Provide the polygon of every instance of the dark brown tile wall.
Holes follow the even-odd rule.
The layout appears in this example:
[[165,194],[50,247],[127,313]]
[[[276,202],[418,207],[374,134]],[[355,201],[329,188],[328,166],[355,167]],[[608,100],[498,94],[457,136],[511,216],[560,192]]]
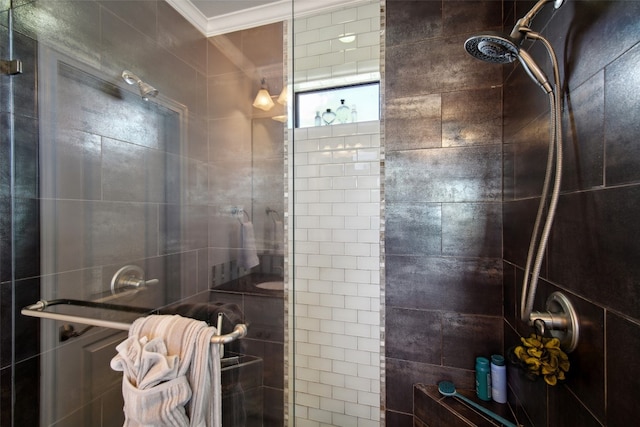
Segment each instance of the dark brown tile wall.
[[[411,330],[409,341],[386,336],[386,397],[387,423],[410,413],[409,396],[413,382],[432,384],[446,378],[462,383],[471,374],[473,354],[505,350],[531,331],[518,318],[523,270],[545,170],[548,138],[548,99],[518,65],[489,66],[464,56],[460,42],[468,35],[481,30],[499,30],[503,21],[507,30],[534,5],[534,1],[478,2],[417,2],[388,0],[386,6],[386,202],[386,323],[395,335],[405,326]],[[509,369],[509,401],[522,423],[528,426],[615,426],[636,424],[640,410],[634,405],[640,366],[631,356],[640,352],[640,301],[638,259],[640,252],[638,217],[640,206],[637,142],[640,132],[636,111],[640,100],[637,66],[640,61],[640,3],[624,1],[567,1],[555,14],[549,5],[535,18],[534,27],[552,42],[559,59],[564,98],[564,175],[560,200],[534,307],[543,308],[548,294],[559,289],[568,293],[580,316],[581,339],[577,350],[570,355],[572,367],[565,384],[555,387],[526,380],[514,367]],[[527,42],[523,45],[550,76],[551,64],[542,46]],[[488,339],[474,341],[473,327]],[[487,13],[497,6],[503,8],[495,14]]]
[[386,5],[385,142],[385,224],[386,279],[385,283],[386,425],[411,425],[413,383],[435,384],[444,379],[453,381],[458,388],[473,388],[474,357],[500,352],[502,348],[502,130],[502,68],[478,63],[464,52],[463,42],[474,31],[501,28],[501,2],[485,1],[446,2],[389,0]]
[[[534,22],[534,30],[539,31],[553,44],[559,59],[564,98],[564,165],[562,189],[535,306],[543,309],[547,295],[561,289],[571,298],[580,318],[580,343],[570,357],[572,365],[566,383],[555,387],[529,382],[513,371],[510,377],[510,400],[527,426],[614,426],[636,424],[640,410],[630,402],[631,390],[639,387],[635,378],[640,367],[626,356],[640,351],[640,294],[636,285],[640,276],[636,259],[640,251],[637,237],[640,233],[636,220],[640,207],[638,164],[639,155],[635,143],[640,133],[635,111],[639,101],[636,67],[640,58],[640,3],[621,1],[568,1],[554,14],[551,7],[540,13]],[[505,348],[517,343],[518,336],[531,332],[521,323],[516,321],[526,250],[542,183],[547,146],[548,108],[544,94],[518,69],[505,73],[504,97],[505,111],[504,117],[505,167],[504,243],[505,279]],[[526,47],[548,75],[552,75],[548,59],[541,46]],[[529,3],[517,2],[505,8],[515,7],[515,16],[522,15]]]

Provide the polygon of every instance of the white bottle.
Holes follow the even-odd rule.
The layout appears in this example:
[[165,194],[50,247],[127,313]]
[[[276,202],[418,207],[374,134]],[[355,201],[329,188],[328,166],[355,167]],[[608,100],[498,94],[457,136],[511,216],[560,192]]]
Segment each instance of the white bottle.
[[504,356],[499,355],[491,355],[491,396],[494,401],[500,403],[507,403],[507,392],[506,369]]

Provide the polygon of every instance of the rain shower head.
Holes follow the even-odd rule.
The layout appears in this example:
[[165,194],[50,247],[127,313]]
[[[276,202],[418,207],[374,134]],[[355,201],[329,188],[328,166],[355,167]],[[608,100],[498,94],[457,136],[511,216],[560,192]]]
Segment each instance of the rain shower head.
[[554,8],[557,9],[561,7],[565,0],[539,0],[525,16],[518,20],[510,35],[508,36],[494,32],[488,32],[468,38],[464,45],[467,52],[474,57],[487,62],[503,64],[513,62],[518,59],[527,73],[546,93],[550,93],[552,89],[545,74],[538,66],[528,53],[520,48],[522,42],[526,37],[535,38],[540,38],[540,36],[530,31],[529,27],[532,21],[541,9],[548,3],[553,2]]
[[141,95],[142,99],[146,101],[157,96],[159,91],[147,83],[143,82],[140,78],[128,70],[124,70],[122,74],[122,78],[130,85],[137,84]]
[[518,59],[527,73],[547,94],[553,90],[546,76],[530,55],[524,50],[519,48],[518,44],[509,36],[493,32],[488,32],[480,35],[473,36],[466,40],[464,46],[467,52],[472,56],[486,62],[501,64],[510,63]]
[[494,32],[488,32],[483,34],[473,36],[466,40],[464,47],[469,54],[476,58],[486,62],[497,63],[501,64],[514,62],[518,58],[519,48],[517,45],[510,37]]

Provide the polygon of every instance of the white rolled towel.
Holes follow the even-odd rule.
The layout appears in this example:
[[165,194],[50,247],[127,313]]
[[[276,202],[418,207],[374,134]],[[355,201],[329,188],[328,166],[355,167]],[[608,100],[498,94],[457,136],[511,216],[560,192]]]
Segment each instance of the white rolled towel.
[[203,322],[176,315],[152,315],[135,320],[129,331],[129,338],[118,346],[118,354],[111,361],[111,368],[123,372],[123,389],[125,420],[124,427],[155,427],[159,426],[192,427],[221,427],[221,399],[220,356],[218,345],[211,343],[211,339],[216,333],[216,329]]
[[177,355],[167,355],[167,347],[161,338],[156,338],[149,341],[147,337],[130,336],[116,347],[118,354],[110,361],[112,369],[123,372],[122,391],[125,404],[124,406],[125,420],[124,427],[163,426],[185,427],[190,423],[185,410],[185,406],[192,396],[192,391],[186,376],[179,373],[179,360]]

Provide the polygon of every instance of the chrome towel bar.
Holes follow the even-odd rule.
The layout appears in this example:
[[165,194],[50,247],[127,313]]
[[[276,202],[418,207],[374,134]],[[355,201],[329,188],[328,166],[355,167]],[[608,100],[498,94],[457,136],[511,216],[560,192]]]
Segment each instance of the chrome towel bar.
[[[151,310],[144,308],[126,306],[106,303],[67,299],[56,299],[54,300],[41,300],[36,303],[23,308],[20,312],[26,316],[57,320],[68,322],[108,328],[128,331],[130,327],[129,323],[85,317],[45,311],[45,308],[56,305],[69,305],[120,311],[130,313],[136,313],[141,315],[156,314],[162,314],[157,310]],[[248,331],[247,324],[237,324],[231,333],[212,337],[211,342],[215,344],[226,344],[246,336]]]

